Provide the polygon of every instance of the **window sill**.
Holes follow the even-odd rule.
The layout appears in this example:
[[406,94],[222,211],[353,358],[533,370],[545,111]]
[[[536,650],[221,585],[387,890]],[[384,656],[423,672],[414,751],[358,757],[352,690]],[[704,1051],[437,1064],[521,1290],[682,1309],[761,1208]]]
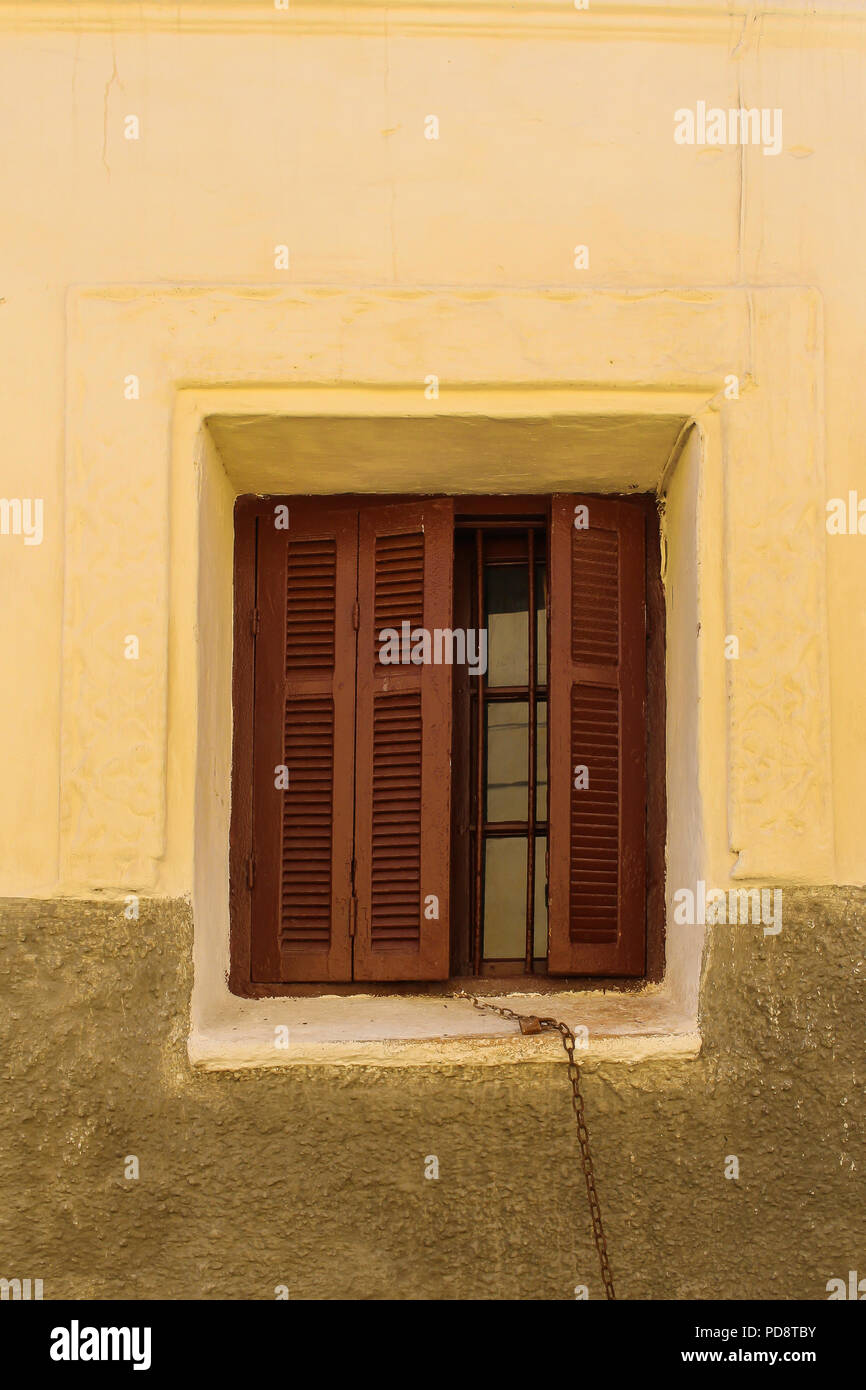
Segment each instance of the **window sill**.
[[[560,1041],[556,1034],[523,1035],[512,1021],[478,1012],[469,1001],[426,997],[365,995],[361,996],[246,1000],[230,996],[215,1019],[194,1021],[187,1048],[192,1064],[208,1071],[324,1064],[390,1067],[422,1065],[492,1065],[565,1061]],[[582,1060],[614,1060],[632,1063],[651,1058],[693,1058],[700,1052],[701,1038],[694,1015],[668,998],[663,986],[651,986],[641,995],[592,992],[552,994],[505,994],[488,998],[522,1013],[540,1013],[588,1030],[587,1046],[579,1053]]]

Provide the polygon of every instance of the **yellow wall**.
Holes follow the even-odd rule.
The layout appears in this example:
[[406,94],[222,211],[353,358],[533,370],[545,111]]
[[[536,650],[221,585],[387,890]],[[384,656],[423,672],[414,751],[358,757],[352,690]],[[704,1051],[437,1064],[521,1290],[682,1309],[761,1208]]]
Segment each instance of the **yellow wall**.
[[[564,1297],[595,1272],[577,1191],[562,1067],[554,1040],[514,1039],[499,1022],[468,1024],[453,1005],[362,1001],[234,1001],[226,991],[231,503],[240,491],[656,489],[662,499],[668,636],[668,884],[773,882],[786,889],[786,930],[776,939],[742,926],[703,938],[669,921],[666,980],[635,995],[560,996],[558,1010],[611,1044],[588,1057],[587,1108],[622,1296],[824,1296],[825,1280],[856,1266],[864,1126],[854,1113],[863,1010],[862,885],[866,882],[865,535],[827,535],[825,500],[866,492],[866,432],[860,378],[866,305],[866,194],[862,174],[865,17],[832,0],[747,8],[713,3],[571,7],[567,0],[463,0],[269,4],[0,1],[0,247],[0,497],[44,500],[43,544],[0,534],[0,925],[11,1133],[0,1145],[5,1252],[46,1285],[46,1295],[267,1297],[284,1281],[301,1296]],[[697,104],[783,110],[783,150],[677,145],[673,112]],[[261,1074],[275,1020],[305,1027],[293,1072]],[[431,1120],[441,1131],[454,1186],[418,1185]],[[274,1187],[254,1162],[266,1150],[285,1181],[286,1226],[270,1221]],[[119,1175],[125,1153],[145,1154],[148,1178],[132,1196]],[[726,1152],[743,1155],[742,1185],[721,1179]],[[123,917],[126,893],[140,895],[140,920]],[[122,657],[129,633],[142,641],[137,663]],[[539,1167],[538,1115],[552,1150]],[[372,1067],[336,1078],[326,1062]],[[739,661],[723,657],[728,634],[740,637]],[[589,246],[589,268],[574,269],[575,245]],[[274,247],[286,243],[290,268],[275,269]],[[139,376],[140,398],[124,399],[127,375]]]
[[[226,987],[232,504],[240,491],[656,489],[662,500],[669,726],[669,884],[770,882],[785,887],[785,931],[669,929],[665,981],[632,995],[561,995],[556,1012],[592,1027],[583,1088],[619,1297],[826,1297],[826,1281],[856,1267],[862,1203],[863,891],[866,878],[865,535],[826,535],[824,502],[866,490],[866,426],[859,378],[866,311],[866,187],[862,177],[865,17],[832,0],[744,6],[491,0],[252,4],[229,0],[0,3],[0,410],[0,497],[44,499],[43,545],[0,534],[0,989],[8,1080],[0,1156],[2,1276],[41,1276],[51,1297],[263,1297],[285,1282],[294,1297],[564,1297],[598,1286],[559,1048],[437,1000],[237,1001]],[[676,145],[673,111],[708,106],[782,108],[784,151]],[[299,1038],[288,1069],[265,1072],[275,1022],[286,1019]],[[124,1183],[124,1155],[139,1154],[143,1180]],[[427,1152],[441,1157],[442,1181],[422,1180]],[[726,1154],[741,1155],[741,1181],[724,1181]],[[124,636],[140,635],[139,662],[124,662]],[[124,894],[139,894],[140,919],[124,917]],[[723,659],[730,632],[741,638],[740,661]],[[140,377],[140,399],[123,398],[128,374]],[[574,246],[589,246],[589,268],[574,269]]]
[[[85,343],[68,366],[70,286],[459,286],[485,296],[497,287],[807,286],[821,292],[825,336],[822,381],[827,497],[866,487],[858,373],[866,291],[859,107],[864,29],[860,18],[722,17],[709,5],[642,21],[639,5],[620,19],[535,5],[530,23],[508,6],[447,7],[392,6],[387,22],[367,4],[339,11],[301,4],[245,24],[242,7],[216,3],[173,7],[171,24],[157,5],[87,4],[60,7],[0,5],[0,100],[6,137],[2,240],[2,496],[44,498],[46,540],[37,548],[0,536],[0,642],[5,653],[1,888],[12,895],[50,894],[61,884],[59,793],[64,725],[59,667],[65,591],[67,622],[77,620],[74,566],[92,563],[92,545],[76,558],[65,497],[87,483],[88,441],[71,457],[63,421],[71,390],[103,392]],[[835,864],[825,881],[862,883],[866,877],[866,719],[861,696],[866,538],[829,537],[826,555]],[[784,151],[774,158],[752,148],[687,148],[673,143],[673,110],[698,101],[784,109]],[[114,361],[111,386],[131,438],[150,391],[149,369],[163,351],[144,331],[137,351]],[[112,460],[118,482],[129,485],[129,552],[144,537],[137,512],[169,468],[167,438],[141,474],[121,447]],[[425,324],[408,299],[399,335],[413,359],[424,357]],[[567,376],[567,367],[538,341],[525,349],[539,379]],[[140,368],[142,402],[122,401],[122,377]],[[574,271],[571,252],[578,241],[590,247],[590,270]],[[165,690],[165,652],[158,651],[147,677]],[[273,247],[290,244],[290,270],[275,272]],[[107,687],[93,721],[112,720],[112,692]],[[423,137],[427,114],[440,117],[439,141]],[[140,139],[124,140],[124,119],[139,116]],[[756,748],[772,786],[774,749]],[[606,373],[609,356],[601,339],[588,345]],[[675,377],[677,343],[663,349]],[[95,488],[86,505],[97,513],[104,500]],[[247,342],[234,344],[241,377]],[[364,345],[375,369],[376,338]]]

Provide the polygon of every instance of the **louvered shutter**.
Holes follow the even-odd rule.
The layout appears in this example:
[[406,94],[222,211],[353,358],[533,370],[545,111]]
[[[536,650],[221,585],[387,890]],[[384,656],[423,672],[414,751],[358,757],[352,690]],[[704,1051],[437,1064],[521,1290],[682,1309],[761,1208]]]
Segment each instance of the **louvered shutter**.
[[[645,524],[643,511],[622,500],[575,496],[555,496],[551,516],[549,905],[549,969],[552,974],[643,975],[646,935],[646,655]],[[587,768],[588,786],[574,786],[584,778],[580,768]],[[588,526],[575,526],[585,517],[580,508],[587,508]]]
[[[276,529],[271,508],[258,518],[257,581],[259,632],[256,644],[253,837],[255,866],[252,894],[252,966],[254,982],[347,981],[351,979],[350,909],[353,820],[355,642],[353,612],[356,590],[357,512],[289,503],[289,529]],[[276,767],[288,768],[288,789],[276,788]]]
[[374,506],[361,510],[359,542],[360,625],[358,651],[356,763],[356,886],[358,913],[354,976],[360,980],[426,980],[447,978],[449,967],[449,915],[452,667],[447,664],[381,664],[379,632],[425,629],[430,633],[450,628],[452,607],[453,505],[449,499],[428,502]]

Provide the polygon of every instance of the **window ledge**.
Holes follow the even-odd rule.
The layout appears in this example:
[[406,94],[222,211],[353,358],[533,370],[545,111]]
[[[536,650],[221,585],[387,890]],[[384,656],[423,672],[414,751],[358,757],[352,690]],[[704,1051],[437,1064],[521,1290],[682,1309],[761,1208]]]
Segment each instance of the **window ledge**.
[[[557,1035],[522,1035],[515,1022],[479,1012],[467,1000],[367,995],[350,997],[287,998],[253,1001],[234,998],[218,1019],[194,1022],[187,1047],[192,1064],[206,1070],[227,1070],[319,1064],[394,1067],[420,1065],[498,1065],[518,1062],[553,1063],[566,1060]],[[511,994],[490,1000],[526,1014],[540,1013],[589,1030],[586,1045],[579,1053],[580,1060],[615,1060],[633,1063],[651,1058],[692,1058],[699,1054],[702,1042],[695,1017],[666,997],[663,989],[638,995],[605,993]]]

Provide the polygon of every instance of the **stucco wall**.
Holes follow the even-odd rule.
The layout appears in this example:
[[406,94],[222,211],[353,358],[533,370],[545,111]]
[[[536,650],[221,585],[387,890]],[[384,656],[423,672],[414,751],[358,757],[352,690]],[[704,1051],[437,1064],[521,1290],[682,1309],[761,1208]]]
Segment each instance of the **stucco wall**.
[[[77,333],[66,307],[70,286],[251,286],[457,286],[484,300],[491,287],[657,289],[739,285],[813,287],[822,299],[826,346],[817,405],[825,410],[826,494],[841,497],[862,484],[866,437],[859,378],[866,293],[864,214],[858,96],[863,84],[864,17],[796,5],[731,13],[713,4],[578,11],[556,3],[515,6],[495,0],[431,7],[404,0],[385,11],[365,2],[335,8],[297,1],[288,14],[219,0],[176,5],[89,0],[72,7],[34,1],[0,5],[0,114],[6,135],[0,233],[7,252],[0,292],[0,403],[4,426],[2,495],[45,499],[45,540],[38,548],[0,542],[0,647],[5,655],[0,750],[7,785],[0,812],[0,888],[15,895],[51,895],[59,883],[62,683],[57,674],[64,618],[86,622],[86,599],[69,572],[70,552],[85,571],[111,550],[118,579],[163,547],[169,516],[153,527],[168,465],[164,430],[142,473],[133,449],[167,349],[147,328],[118,344],[105,378],[99,342],[66,360]],[[859,537],[840,536],[827,544],[830,738],[837,883],[866,881],[866,725],[859,679],[866,636],[866,548]],[[772,158],[756,147],[684,147],[674,143],[674,110],[700,101],[784,110],[784,149]],[[122,543],[112,520],[99,530],[100,489],[86,496],[92,451],[102,438],[101,421],[124,425],[113,451],[116,495],[126,482],[126,533]],[[596,372],[615,377],[619,363],[581,331],[551,354],[540,337],[523,342],[535,378],[567,377],[572,349],[594,358]],[[91,390],[98,401],[97,424],[67,454],[66,407]],[[148,609],[160,601],[162,558],[118,624],[166,620]],[[115,627],[66,657],[66,680],[84,681]],[[407,309],[399,339],[411,364],[435,344]],[[148,677],[164,709],[165,652],[148,650]],[[292,328],[283,344],[295,376],[311,365]],[[256,347],[253,328],[232,346],[240,380]],[[219,308],[202,322],[197,380],[207,365],[207,333],[220,331]],[[370,338],[356,354],[362,369],[382,370],[385,359]],[[143,384],[139,402],[123,401],[123,378],[137,371]],[[83,538],[73,503],[82,495],[94,531]],[[670,337],[660,355],[675,380],[679,345]],[[290,269],[275,270],[274,246],[290,245]],[[164,850],[174,892],[191,888],[176,879],[171,841]],[[589,269],[573,269],[577,243],[590,246]],[[428,113],[440,116],[440,140],[423,137]],[[140,117],[140,139],[123,138],[127,114]],[[794,485],[785,505],[806,524]],[[802,336],[786,348],[797,363],[807,345]],[[769,532],[781,523],[778,508],[764,520]],[[96,698],[91,724],[108,718]],[[160,837],[145,822],[142,843]]]
[[[6,901],[0,907],[3,1031],[8,1040],[0,1148],[0,1247],[6,1267],[43,1278],[45,1298],[273,1298],[276,1284],[288,1284],[292,1298],[572,1298],[577,1282],[602,1296],[563,1065],[388,1069],[314,1067],[287,1072],[193,1073],[186,1060],[184,1027],[190,992],[190,915],[183,902],[144,902],[138,923],[101,904]],[[589,1064],[583,1087],[614,1276],[620,1298],[826,1298],[826,1280],[862,1266],[864,1060],[858,1033],[866,1004],[866,893],[798,889],[786,894],[786,925],[780,937],[764,939],[756,928],[718,928],[711,942],[704,986],[704,1053],[695,1061]],[[124,1181],[124,1158],[140,1159],[140,1179]],[[739,1156],[740,1180],[724,1179],[726,1156]],[[439,1181],[424,1179],[425,1157],[439,1157]]]
[[[825,1297],[826,1279],[863,1266],[863,955],[866,795],[866,536],[825,534],[824,500],[866,490],[861,338],[866,317],[866,195],[861,174],[866,16],[839,0],[741,7],[705,0],[572,8],[567,0],[293,3],[289,12],[227,0],[0,3],[0,102],[4,194],[0,208],[0,497],[44,499],[43,543],[0,534],[0,952],[0,1034],[9,1077],[0,1122],[0,1276],[43,1277],[46,1296],[270,1298],[281,1283],[296,1297],[567,1297],[578,1282],[600,1295],[562,1063],[311,1067],[202,1074],[187,1059],[194,976],[223,988],[231,514],[234,493],[262,486],[400,488],[473,485],[658,488],[664,496],[669,650],[669,892],[683,882],[774,881],[784,889],[784,931],[716,927],[705,946],[700,1056],[587,1061],[587,1110],[620,1297]],[[783,110],[783,149],[677,146],[673,111],[699,102]],[[689,928],[669,936],[667,987],[695,1013],[699,941]],[[465,413],[405,459],[380,421]],[[375,417],[367,430],[324,433],[319,415]],[[128,632],[143,638],[139,663],[122,659]],[[123,894],[141,894],[140,919],[123,917]],[[441,376],[440,400],[424,401],[426,374]],[[729,631],[741,637],[740,661],[723,659]],[[123,1179],[125,1155],[140,1157],[140,1180]],[[423,1179],[425,1155],[439,1156],[439,1182]],[[728,1154],[740,1157],[739,1181],[722,1176]],[[574,268],[575,245],[589,246],[589,268]],[[424,138],[428,114],[439,116],[439,140]]]

